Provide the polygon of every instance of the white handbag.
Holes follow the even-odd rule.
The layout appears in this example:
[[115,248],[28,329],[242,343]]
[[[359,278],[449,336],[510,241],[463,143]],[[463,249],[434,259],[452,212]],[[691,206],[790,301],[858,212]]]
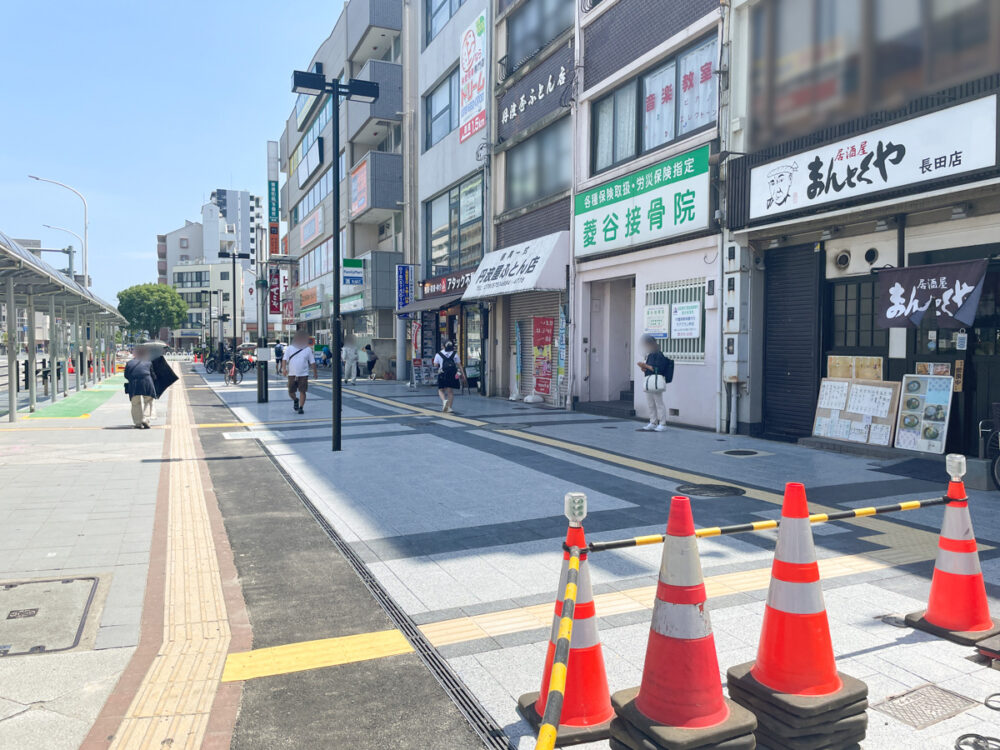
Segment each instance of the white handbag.
[[661,392],[666,390],[666,378],[661,374],[650,374],[645,376],[643,388],[645,392]]

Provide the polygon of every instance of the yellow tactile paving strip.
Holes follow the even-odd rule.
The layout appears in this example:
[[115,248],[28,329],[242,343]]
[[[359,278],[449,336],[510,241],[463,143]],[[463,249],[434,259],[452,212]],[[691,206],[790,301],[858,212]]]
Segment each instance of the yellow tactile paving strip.
[[111,746],[112,750],[193,749],[201,747],[230,641],[230,633],[218,562],[205,502],[184,388],[173,390],[170,407],[170,442],[169,511],[164,605],[163,642],[129,708]]

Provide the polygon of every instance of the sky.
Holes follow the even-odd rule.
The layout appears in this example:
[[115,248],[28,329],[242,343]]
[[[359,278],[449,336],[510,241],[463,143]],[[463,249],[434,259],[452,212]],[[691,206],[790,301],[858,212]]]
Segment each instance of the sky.
[[[278,139],[295,100],[289,89],[292,69],[305,69],[315,50],[330,33],[343,5],[339,0],[173,0],[153,2],[130,0],[0,0],[0,229],[11,237],[40,239],[44,248],[81,244],[69,234],[43,228],[44,223],[83,234],[83,204],[74,194],[60,187],[28,179],[29,173],[69,184],[85,195],[89,205],[89,269],[94,293],[114,304],[118,291],[137,283],[156,283],[156,236],[200,219],[200,208],[215,188],[245,189],[266,198],[266,141]],[[44,254],[45,260],[57,268],[65,267],[65,255]],[[77,273],[83,263],[77,254]]]

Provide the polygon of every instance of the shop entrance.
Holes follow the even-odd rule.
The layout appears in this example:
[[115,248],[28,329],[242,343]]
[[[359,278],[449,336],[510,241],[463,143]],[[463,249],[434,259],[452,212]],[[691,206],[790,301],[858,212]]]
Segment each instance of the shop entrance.
[[633,345],[635,308],[634,297],[634,277],[589,283],[591,304],[590,317],[590,343],[588,367],[589,379],[589,401],[610,401],[627,400],[631,406],[632,398],[631,393],[635,367]]

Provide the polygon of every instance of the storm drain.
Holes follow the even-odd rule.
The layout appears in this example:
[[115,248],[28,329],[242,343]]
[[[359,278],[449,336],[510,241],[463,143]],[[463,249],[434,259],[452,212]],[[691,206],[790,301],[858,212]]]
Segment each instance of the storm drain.
[[98,579],[93,577],[0,583],[0,657],[63,651],[74,648],[79,644],[88,613],[96,591]]
[[681,494],[702,497],[718,497],[737,496],[746,494],[744,489],[735,486],[719,484],[686,484],[677,486],[677,492]]
[[954,716],[977,704],[974,700],[929,684],[914,689],[901,695],[890,698],[880,704],[873,706],[874,709],[891,716],[901,722],[920,730]]

